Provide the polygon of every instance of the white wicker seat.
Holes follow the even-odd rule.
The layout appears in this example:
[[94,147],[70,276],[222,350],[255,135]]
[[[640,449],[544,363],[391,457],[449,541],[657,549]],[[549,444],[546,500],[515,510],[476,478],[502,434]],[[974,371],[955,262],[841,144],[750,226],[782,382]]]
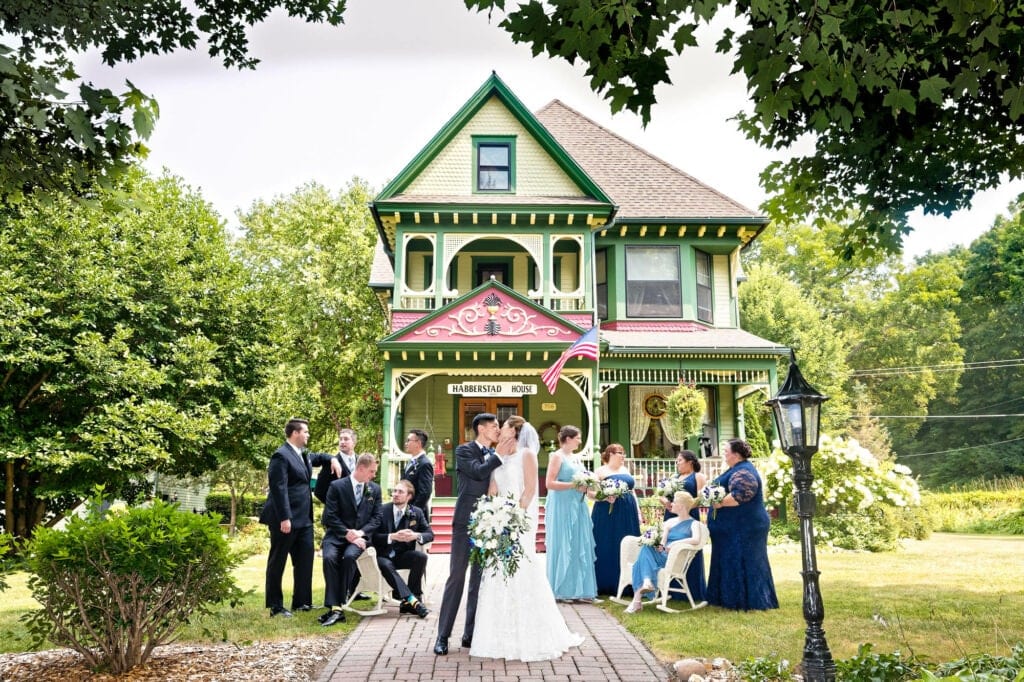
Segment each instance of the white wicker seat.
[[653,600],[658,603],[656,608],[669,613],[677,613],[686,609],[676,609],[670,608],[666,605],[672,594],[684,594],[690,603],[690,610],[698,609],[708,605],[706,601],[695,603],[686,579],[686,574],[690,565],[697,555],[707,544],[709,537],[707,526],[699,521],[694,521],[694,527],[699,534],[699,542],[696,546],[677,542],[670,547],[665,567],[659,571],[656,585],[657,591]]

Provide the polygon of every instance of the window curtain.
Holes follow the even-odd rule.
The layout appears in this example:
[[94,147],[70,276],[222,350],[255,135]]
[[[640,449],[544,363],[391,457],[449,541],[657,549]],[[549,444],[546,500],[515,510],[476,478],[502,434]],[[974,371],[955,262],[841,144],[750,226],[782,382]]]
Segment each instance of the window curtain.
[[[651,418],[644,409],[644,403],[650,395],[658,394],[664,396],[675,387],[659,386],[630,386],[630,438],[631,444],[640,443],[646,436],[649,429]],[[667,439],[674,445],[680,445],[684,443],[688,435],[676,428],[666,419],[661,419],[660,424]]]

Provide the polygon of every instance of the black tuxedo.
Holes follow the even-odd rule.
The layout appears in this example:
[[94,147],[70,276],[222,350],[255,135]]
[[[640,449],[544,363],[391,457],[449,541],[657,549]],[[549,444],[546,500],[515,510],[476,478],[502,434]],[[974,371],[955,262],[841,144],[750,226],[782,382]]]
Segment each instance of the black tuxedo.
[[[289,443],[284,443],[271,457],[268,467],[269,490],[259,520],[269,526],[271,542],[266,572],[265,592],[266,606],[271,609],[284,607],[281,581],[287,559],[291,555],[293,570],[293,586],[292,609],[312,605],[313,529],[313,516],[310,483],[313,466],[329,466],[332,455],[317,453],[298,455]],[[280,525],[283,520],[291,520],[291,533],[281,533]]]
[[[487,454],[475,441],[459,445],[455,451],[458,476],[458,494],[453,517],[449,576],[446,584],[439,618],[438,637],[446,639],[450,636],[461,601],[469,562],[470,547],[468,531],[469,518],[478,499],[487,493],[492,471],[503,464],[496,455]],[[474,564],[471,570],[467,603],[464,637],[472,637],[475,621],[476,604],[482,572],[480,566]]]
[[422,510],[428,522],[430,518],[429,505],[433,489],[434,471],[433,464],[424,451],[406,465],[400,478],[408,480],[414,485],[415,493],[410,504]]
[[[342,470],[342,474],[339,478],[335,476],[329,464],[322,467],[317,477],[313,494],[323,503],[326,503],[327,492],[331,483],[340,478],[349,477],[352,473],[340,451],[337,457]],[[359,456],[354,454],[353,459]]]
[[329,487],[322,519],[326,530],[322,549],[325,584],[325,605],[329,607],[342,605],[347,601],[348,593],[356,571],[356,560],[364,551],[356,545],[348,542],[346,535],[349,529],[362,530],[368,547],[372,543],[374,534],[381,525],[381,488],[372,481],[366,481],[361,502],[357,506],[353,488],[354,478],[350,476],[334,481]]
[[[377,564],[386,581],[397,592],[400,599],[407,599],[411,592],[418,599],[422,599],[422,582],[427,562],[428,556],[420,547],[433,541],[434,534],[422,510],[415,506],[408,505],[396,525],[394,503],[386,503],[381,510],[381,525],[373,537],[373,543],[377,553]],[[404,528],[412,530],[421,536],[418,541],[408,542],[388,542],[388,535]],[[409,579],[407,584],[398,573],[398,569],[409,569]]]

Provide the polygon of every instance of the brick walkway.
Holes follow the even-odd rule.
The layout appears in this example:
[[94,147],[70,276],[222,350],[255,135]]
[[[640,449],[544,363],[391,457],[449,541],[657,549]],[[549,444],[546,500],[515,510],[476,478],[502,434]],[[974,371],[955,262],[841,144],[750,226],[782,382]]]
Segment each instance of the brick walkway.
[[625,630],[617,620],[597,606],[560,604],[561,610],[571,631],[586,635],[584,643],[556,660],[528,663],[472,657],[460,645],[463,617],[461,612],[454,628],[448,656],[434,656],[432,649],[436,636],[437,618],[444,581],[447,577],[448,555],[431,555],[426,586],[426,601],[432,613],[425,619],[399,614],[397,607],[388,607],[388,614],[364,618],[318,675],[317,682],[406,680],[410,681],[447,680],[499,682],[557,680],[568,682],[582,679],[591,682],[623,680],[641,682],[670,679],[669,672],[642,643]]

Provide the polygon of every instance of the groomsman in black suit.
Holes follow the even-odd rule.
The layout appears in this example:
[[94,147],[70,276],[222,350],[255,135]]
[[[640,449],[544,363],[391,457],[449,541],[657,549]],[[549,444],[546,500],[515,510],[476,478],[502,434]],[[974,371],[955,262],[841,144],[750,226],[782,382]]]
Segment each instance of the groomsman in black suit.
[[[408,503],[415,491],[411,481],[400,479],[392,490],[392,503],[383,504],[381,514],[382,520],[380,528],[373,538],[377,554],[377,563],[382,575],[401,600],[400,612],[412,614],[425,618],[430,612],[422,603],[422,583],[428,558],[427,554],[419,548],[433,540],[434,534],[422,511]],[[409,569],[409,579],[407,584],[398,573],[399,569]]]
[[[448,655],[448,642],[462,599],[470,552],[468,525],[471,513],[478,499],[487,493],[491,472],[502,464],[502,460],[494,452],[492,446],[498,441],[499,425],[495,414],[481,413],[474,417],[472,424],[476,437],[473,442],[461,444],[456,449],[456,467],[458,474],[458,494],[453,517],[449,576],[446,583],[438,623],[438,634],[433,651],[437,655]],[[474,564],[471,570],[467,600],[465,627],[462,639],[462,646],[467,649],[471,646],[479,588],[482,575],[481,567]]]
[[418,429],[411,429],[405,443],[405,451],[412,457],[404,469],[401,478],[409,481],[413,484],[415,493],[410,503],[422,510],[428,522],[430,518],[429,506],[433,490],[434,470],[433,463],[427,455],[425,450],[428,440],[428,435],[425,431]]
[[356,436],[353,430],[349,428],[339,430],[339,453],[337,457],[341,465],[341,473],[336,474],[328,467],[323,467],[316,479],[314,494],[321,502],[325,503],[328,489],[331,483],[340,478],[348,477],[354,469],[356,457],[355,452]]
[[334,481],[329,487],[322,519],[326,530],[322,548],[323,567],[325,582],[325,604],[330,610],[320,617],[321,624],[328,627],[345,620],[342,606],[346,603],[356,570],[356,561],[370,543],[381,522],[381,489],[373,480],[379,466],[374,455],[365,453],[358,456],[351,476]]
[[272,455],[268,467],[269,492],[259,520],[268,526],[270,534],[270,546],[265,581],[265,603],[272,616],[292,617],[292,612],[284,608],[281,581],[287,559],[291,557],[293,572],[292,610],[308,610],[312,609],[313,529],[313,517],[310,484],[313,466],[332,467],[336,473],[341,474],[340,463],[327,454],[308,453],[304,450],[309,438],[308,421],[294,417],[288,421],[285,427],[286,442]]

